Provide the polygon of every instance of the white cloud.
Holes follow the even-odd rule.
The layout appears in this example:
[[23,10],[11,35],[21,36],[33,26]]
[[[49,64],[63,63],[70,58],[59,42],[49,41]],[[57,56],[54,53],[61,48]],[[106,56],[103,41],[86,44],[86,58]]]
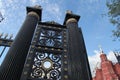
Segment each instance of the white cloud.
[[2,6],[2,1],[0,0],[0,9]]
[[5,9],[3,8],[3,4],[1,0],[0,1],[0,11],[2,14],[3,16],[5,13]]
[[36,0],[30,0],[31,3],[34,4],[38,1]]
[[48,0],[30,0],[30,3],[33,5],[39,4],[40,5],[41,4],[48,3]]
[[[42,2],[42,5],[41,6],[43,7],[42,16],[43,14],[42,21],[48,21],[55,20],[56,22],[60,22],[61,20],[62,11],[60,5],[62,3],[52,3],[47,0],[44,0],[47,2]],[[40,3],[41,3],[41,2],[40,1]]]
[[48,5],[44,8],[46,9],[47,13],[49,13],[49,16],[53,15],[54,16],[59,20],[60,20],[61,12],[60,13],[60,8],[58,4],[54,3],[55,4],[46,4]]
[[7,2],[10,4],[14,3],[13,2],[13,0],[8,0]]
[[[94,50],[95,55],[89,56],[88,57],[90,65],[92,76],[96,75],[93,73],[95,73],[95,69],[96,67],[100,68],[100,61],[101,63],[100,58],[100,52],[98,50]],[[108,60],[109,60],[113,62],[114,64],[115,62],[116,64],[117,60],[113,52],[111,50],[110,53],[109,51],[107,55],[106,53]]]
[[110,51],[107,56],[107,58],[113,62],[113,63],[117,62],[117,60],[113,52],[114,51]]
[[[43,14],[43,20],[48,20],[52,19],[53,20],[57,20],[55,21],[60,20],[60,16],[63,15],[61,13],[60,6],[61,2],[53,3],[55,2],[52,3],[48,0],[30,0],[30,4],[34,6],[35,5],[42,5],[40,6],[44,7]],[[50,19],[49,18],[50,16]]]
[[100,55],[98,50],[94,50],[95,55],[89,56],[88,57],[90,65],[92,75],[94,76],[94,72],[93,72],[96,67],[98,67],[97,63],[100,63]]

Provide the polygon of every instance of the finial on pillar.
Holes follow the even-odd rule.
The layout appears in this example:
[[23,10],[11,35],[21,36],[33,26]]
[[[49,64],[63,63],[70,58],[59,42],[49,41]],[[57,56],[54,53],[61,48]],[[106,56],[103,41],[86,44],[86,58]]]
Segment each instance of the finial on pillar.
[[9,39],[12,39],[13,35],[14,34],[11,34]]
[[6,33],[4,38],[6,39],[8,37],[8,33]]
[[63,25],[66,25],[67,23],[72,21],[73,22],[78,22],[80,17],[79,15],[73,14],[73,12],[69,10],[68,11],[67,9],[66,14]]
[[0,33],[0,39],[3,35],[3,33]]
[[100,45],[98,46],[100,50],[100,54],[104,53],[103,52],[102,46]]
[[66,10],[66,14],[72,14],[73,12],[69,10]]
[[43,8],[39,5],[35,5],[34,8],[38,9],[42,9]]

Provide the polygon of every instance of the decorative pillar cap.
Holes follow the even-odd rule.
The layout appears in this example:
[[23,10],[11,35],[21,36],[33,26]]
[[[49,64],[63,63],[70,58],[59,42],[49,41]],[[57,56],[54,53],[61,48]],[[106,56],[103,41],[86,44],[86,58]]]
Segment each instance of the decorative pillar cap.
[[73,20],[73,19],[78,22],[80,18],[80,16],[72,13],[72,11],[68,10],[67,9],[66,14],[63,25],[67,25],[65,24],[69,21],[67,20],[72,18],[72,22]]
[[67,20],[66,23],[67,24],[70,22],[76,22],[77,24],[77,20],[75,18],[71,18]]
[[41,6],[37,5],[33,6],[35,7],[26,7],[27,13],[27,14],[31,12],[33,13],[33,11],[35,15],[36,13],[38,17],[39,15],[39,19],[41,22],[42,10]]

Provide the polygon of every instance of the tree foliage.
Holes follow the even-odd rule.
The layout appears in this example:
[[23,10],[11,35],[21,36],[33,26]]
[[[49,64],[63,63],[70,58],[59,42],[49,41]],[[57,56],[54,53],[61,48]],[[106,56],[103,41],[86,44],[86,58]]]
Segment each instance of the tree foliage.
[[120,40],[120,0],[108,0],[106,6],[107,4],[108,10],[108,14],[110,18],[110,22],[117,27],[115,28],[117,29],[113,30],[113,35],[116,41],[117,39]]

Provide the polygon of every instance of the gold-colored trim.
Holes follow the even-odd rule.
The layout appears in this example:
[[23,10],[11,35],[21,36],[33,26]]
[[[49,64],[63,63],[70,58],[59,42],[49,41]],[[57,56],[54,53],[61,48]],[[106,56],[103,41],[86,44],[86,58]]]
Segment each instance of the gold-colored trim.
[[[8,45],[11,45],[12,43],[13,42],[8,42]],[[0,41],[0,43],[1,43],[1,42]]]
[[63,41],[66,42],[66,40]]
[[67,58],[67,55],[64,55],[65,58]]
[[46,50],[49,48],[45,47]]
[[69,76],[65,75],[64,78],[67,79],[68,77]]
[[54,48],[50,49],[53,50],[54,50]]
[[66,68],[63,69],[66,71],[68,71],[68,69]]
[[35,12],[32,11],[27,14],[28,15],[36,16],[39,20],[39,15]]
[[65,48],[67,45],[64,45]]
[[41,49],[41,47],[38,47],[38,49]]
[[1,44],[3,41],[0,41]]
[[64,61],[64,64],[67,64],[67,61]]
[[67,52],[66,48],[64,51],[65,52]]
[[61,49],[56,49],[59,51],[61,51]]
[[78,21],[74,18],[71,18],[67,20],[66,23],[67,24],[71,22],[76,22]]

